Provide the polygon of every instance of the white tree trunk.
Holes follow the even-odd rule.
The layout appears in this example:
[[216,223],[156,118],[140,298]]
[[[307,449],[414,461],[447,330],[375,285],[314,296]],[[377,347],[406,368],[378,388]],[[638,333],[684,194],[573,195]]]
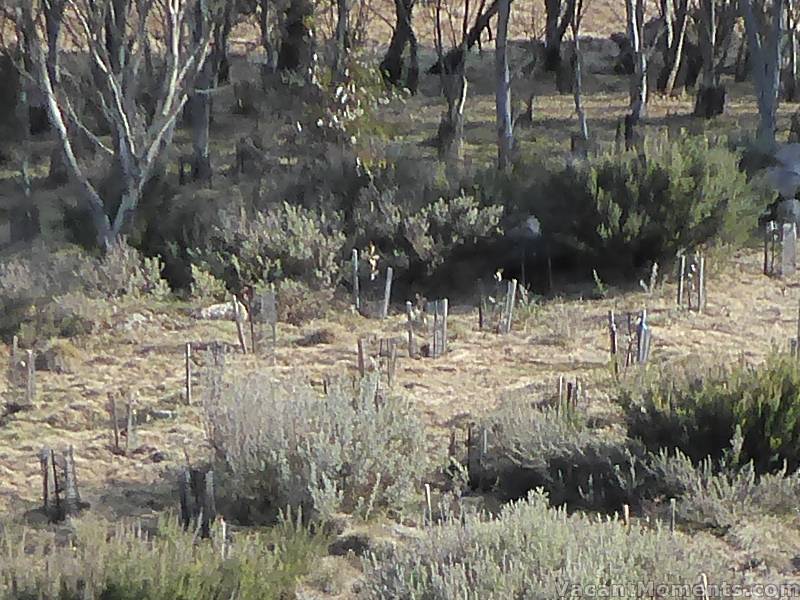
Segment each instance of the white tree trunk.
[[511,89],[507,47],[507,42],[511,0],[500,0],[496,37],[495,65],[496,87],[496,108],[498,143],[498,168],[504,171],[510,164],[510,157],[513,144],[513,136],[511,110]]
[[[135,212],[144,187],[151,177],[157,162],[171,142],[174,123],[205,63],[211,41],[210,28],[200,42],[191,39],[186,21],[195,4],[204,0],[171,0],[162,7],[163,36],[161,40],[165,66],[162,85],[156,99],[153,115],[140,110],[137,101],[145,45],[135,42],[150,34],[147,27],[153,3],[137,3],[136,9],[143,12],[136,15],[115,13],[111,19],[104,3],[72,4],[73,35],[86,46],[92,65],[94,91],[112,130],[113,147],[106,146],[77,115],[74,106],[85,91],[58,85],[53,79],[55,58],[44,54],[44,48],[60,48],[48,39],[41,39],[44,29],[40,25],[42,10],[41,0],[22,2],[16,23],[24,33],[31,66],[27,76],[35,82],[45,97],[48,113],[61,145],[69,173],[80,187],[97,233],[98,243],[106,249],[114,245]],[[107,213],[108,207],[76,157],[73,144],[77,136],[87,136],[120,170],[122,197],[112,222]],[[115,0],[114,7],[131,7],[127,0]]]
[[630,91],[630,113],[635,123],[646,115],[647,89],[647,56],[644,46],[643,34],[644,6],[643,0],[626,0],[626,10],[628,34],[635,60],[634,73],[631,80]]

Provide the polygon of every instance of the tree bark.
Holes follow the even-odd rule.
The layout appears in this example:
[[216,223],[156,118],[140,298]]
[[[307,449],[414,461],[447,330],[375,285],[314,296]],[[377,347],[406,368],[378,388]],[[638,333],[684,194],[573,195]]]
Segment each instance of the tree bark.
[[346,65],[346,55],[350,48],[350,31],[349,16],[350,8],[348,0],[336,0],[337,7],[336,40],[334,65],[334,69],[340,79],[344,77],[344,72]]
[[259,0],[259,15],[260,41],[265,54],[266,61],[261,68],[262,83],[265,88],[270,76],[277,70],[277,46],[274,40],[273,30],[271,22],[272,14],[271,7],[273,0]]
[[791,0],[786,0],[786,10],[787,32],[789,39],[788,49],[789,53],[789,63],[784,86],[784,94],[787,101],[792,102],[796,101],[798,97],[797,64],[797,26],[796,19]]
[[279,51],[277,69],[283,71],[297,71],[308,64],[311,57],[310,32],[307,26],[308,20],[312,19],[314,14],[313,5],[309,0],[291,0],[285,15],[283,35]]
[[554,71],[559,67],[561,60],[561,44],[569,23],[570,17],[573,13],[576,0],[545,0],[545,69],[549,71]]
[[575,82],[574,89],[574,99],[576,114],[578,118],[579,130],[581,136],[584,141],[589,141],[588,125],[585,111],[582,101],[582,52],[580,46],[579,32],[575,33],[574,40],[575,47],[574,66],[575,73],[574,78]]
[[410,49],[409,64],[406,85],[412,93],[417,93],[419,70],[417,41],[412,24],[412,16],[415,0],[395,0],[395,28],[389,46],[379,67],[381,74],[387,83],[394,86],[400,86],[404,64],[403,56],[407,45]]
[[496,37],[495,62],[496,92],[496,108],[498,143],[498,170],[505,170],[510,166],[513,141],[513,135],[511,115],[511,86],[508,59],[507,44],[511,0],[500,0]]
[[[82,93],[53,81],[44,48],[50,46],[49,40],[43,40],[35,15],[40,9],[37,2],[23,3],[18,14],[18,26],[23,29],[31,58],[29,75],[42,92],[51,122],[56,130],[70,176],[79,185],[100,246],[109,249],[132,220],[145,186],[151,178],[159,160],[170,143],[176,118],[185,104],[188,90],[192,89],[198,73],[204,67],[210,44],[210,35],[198,42],[185,37],[187,12],[194,3],[189,0],[173,0],[163,6],[163,47],[165,55],[165,70],[152,121],[136,104],[136,94],[141,74],[140,64],[143,59],[143,45],[134,43],[148,33],[147,26],[149,13],[144,10],[135,21],[115,12],[112,19],[108,18],[107,5],[91,3],[73,5],[78,13],[75,22],[75,33],[87,46],[93,69],[95,90],[112,130],[113,147],[108,146],[85,125],[75,108],[75,101]],[[77,160],[74,141],[87,138],[110,159],[113,169],[118,169],[121,196],[117,207],[115,198],[103,198]],[[154,3],[142,2],[136,8],[149,10]],[[122,27],[119,31],[107,32],[109,27]],[[116,0],[114,6],[122,6],[121,0]]]
[[[186,106],[186,110],[192,133],[192,145],[193,151],[192,176],[195,181],[210,182],[212,177],[212,171],[209,150],[211,111],[211,97],[208,91],[215,86],[215,72],[225,52],[216,47],[198,74],[195,84],[195,91],[189,96]],[[208,29],[213,26],[203,17],[203,3],[198,3],[191,24],[194,43],[199,43],[204,37],[209,35]]]
[[478,41],[483,31],[489,27],[490,20],[497,14],[499,7],[499,0],[493,0],[488,9],[478,15],[473,26],[468,30],[465,43],[461,44],[447,52],[443,60],[438,61],[431,66],[428,71],[429,74],[439,74],[441,68],[444,66],[445,71],[452,72],[456,70],[458,65],[462,62],[465,52],[473,47]]
[[[658,84],[660,91],[666,95],[671,96],[674,92],[677,79],[683,59],[683,52],[688,24],[688,0],[681,0],[676,11],[669,10],[669,18],[672,18],[674,11],[675,24],[665,59],[664,67],[659,77]],[[672,6],[672,0],[662,0],[668,5]]]
[[763,151],[771,151],[775,145],[776,121],[779,98],[780,76],[780,52],[782,33],[782,16],[783,0],[769,0],[768,14],[769,18],[763,29],[754,12],[751,0],[740,0],[751,57],[751,65],[759,115],[759,122],[756,141]]

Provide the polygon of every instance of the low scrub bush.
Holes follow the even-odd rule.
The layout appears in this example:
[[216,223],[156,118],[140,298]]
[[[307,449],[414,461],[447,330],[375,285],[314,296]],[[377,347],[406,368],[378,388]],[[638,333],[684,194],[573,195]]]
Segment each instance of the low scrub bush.
[[299,509],[311,519],[323,521],[336,512],[349,512],[367,518],[374,510],[400,511],[418,494],[421,479],[429,471],[424,428],[410,403],[401,398],[379,394],[374,380],[364,380],[354,389],[345,384],[331,385],[326,396],[311,388],[288,381],[278,382],[262,375],[252,375],[223,384],[219,393],[207,395],[205,403],[209,440],[216,452],[220,473],[240,519],[251,522],[267,520],[286,505]]
[[25,345],[55,337],[67,337],[91,332],[107,311],[104,303],[123,297],[146,297],[164,300],[169,296],[170,290],[165,280],[161,278],[161,264],[159,260],[144,257],[127,245],[121,244],[101,258],[92,257],[74,246],[55,250],[44,247],[37,247],[23,255],[13,256],[0,262],[0,335],[8,338],[19,333]]
[[426,266],[430,272],[442,265],[459,248],[497,235],[500,231],[498,226],[504,210],[502,205],[481,206],[476,197],[462,193],[450,199],[441,198],[414,214],[407,214],[404,219],[405,238],[413,249],[416,261]]
[[711,146],[706,139],[696,137],[674,142],[660,141],[649,146],[644,154],[608,155],[551,171],[532,184],[521,208],[531,210],[539,217],[544,231],[573,257],[586,264],[636,273],[654,263],[672,260],[678,251],[716,242],[739,243],[750,237],[763,204],[756,201],[745,175],[738,168],[738,156],[721,145]]
[[689,371],[657,377],[638,386],[621,391],[620,402],[627,412],[628,436],[641,440],[651,452],[680,450],[696,463],[708,457],[716,463],[723,458],[738,428],[744,438],[734,466],[741,467],[752,462],[757,473],[779,470],[786,464],[791,473],[800,466],[800,365],[791,356],[774,353],[760,366],[738,366],[729,370],[721,369],[710,372]]
[[[703,574],[707,576],[710,597],[714,597],[713,586],[723,582],[738,583],[738,576],[725,568],[726,556],[713,548],[680,535],[673,536],[660,527],[649,529],[634,525],[629,530],[617,519],[603,519],[579,514],[568,516],[565,509],[552,509],[546,495],[540,490],[533,492],[525,499],[506,506],[497,518],[489,519],[481,515],[466,515],[462,521],[454,519],[428,529],[420,541],[398,549],[390,556],[374,557],[365,563],[365,597],[430,600],[460,598],[498,599],[614,596],[679,597],[682,589],[688,589],[683,595],[699,595]],[[680,585],[688,588],[661,588],[662,585]]]
[[[707,458],[696,465],[690,458],[678,450],[672,454],[663,451],[649,460],[647,466],[647,477],[651,484],[650,492],[664,497],[676,498],[677,517],[679,521],[724,532],[745,518],[760,514],[788,515],[793,514],[800,500],[800,475],[788,473],[785,468],[776,473],[757,476],[751,463],[738,468],[725,464],[720,467]],[[741,448],[742,438],[738,436],[732,440],[731,451],[726,458],[735,459]]]
[[331,289],[316,290],[312,289],[306,284],[301,281],[285,279],[280,281],[276,287],[278,316],[279,320],[297,326],[312,320],[324,317],[332,307],[333,295]]
[[284,203],[277,207],[247,215],[242,205],[221,213],[221,219],[206,247],[194,252],[195,261],[207,271],[224,280],[231,289],[240,289],[242,285],[274,280],[279,277],[302,277],[314,287],[334,287],[338,282],[345,241],[339,214],[334,211],[306,209],[300,206]]
[[640,445],[612,437],[606,432],[590,428],[581,414],[571,410],[532,405],[531,401],[509,401],[489,417],[482,425],[487,431],[485,452],[482,458],[478,476],[484,483],[491,482],[500,495],[507,499],[524,498],[532,489],[543,488],[555,506],[566,504],[570,509],[583,508],[610,512],[621,509],[623,504],[636,505],[645,482],[639,479],[644,471],[638,468],[646,456]]
[[191,265],[191,272],[192,276],[191,293],[192,298],[200,300],[221,302],[224,301],[228,293],[224,282],[216,277],[212,274],[195,265]]
[[77,521],[68,540],[39,532],[24,532],[9,528],[0,528],[0,598],[14,599],[76,600],[80,598],[102,598],[106,600],[173,600],[179,598],[198,600],[229,598],[266,600],[293,597],[297,579],[307,573],[311,564],[325,550],[324,539],[311,534],[305,529],[286,522],[265,533],[235,535],[222,559],[219,546],[210,542],[198,543],[192,532],[182,532],[175,519],[164,518],[153,535],[142,532],[141,526],[119,525],[113,528],[102,522]]
[[[677,517],[682,522],[723,531],[744,518],[758,513],[783,514],[791,512],[800,500],[800,473],[789,471],[785,465],[774,474],[758,475],[753,464],[743,460],[745,438],[739,426],[714,460],[708,456],[695,461],[677,448],[662,448],[650,453],[638,440],[622,438],[616,433],[590,427],[584,415],[566,406],[558,410],[543,403],[516,400],[507,402],[483,422],[487,432],[485,449],[479,465],[473,465],[472,482],[489,483],[503,499],[522,499],[532,490],[542,488],[554,506],[610,512],[620,511],[623,504],[646,511],[653,505],[664,505],[669,498],[677,499]],[[484,445],[481,433],[476,444]]]

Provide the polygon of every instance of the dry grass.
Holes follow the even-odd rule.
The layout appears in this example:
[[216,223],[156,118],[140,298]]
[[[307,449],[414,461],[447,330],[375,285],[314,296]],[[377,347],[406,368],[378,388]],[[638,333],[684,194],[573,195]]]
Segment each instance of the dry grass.
[[[37,501],[39,472],[36,454],[41,445],[74,445],[82,488],[95,510],[103,514],[142,514],[174,504],[170,483],[163,478],[183,462],[184,447],[194,461],[205,454],[200,416],[195,408],[181,405],[184,341],[237,340],[233,322],[199,322],[174,310],[165,315],[145,309],[121,307],[112,324],[101,334],[76,342],[85,358],[72,374],[38,373],[39,396],[34,410],[15,415],[0,430],[0,473],[3,479],[0,508],[29,507]],[[523,328],[503,337],[477,331],[477,315],[467,307],[454,307],[453,327],[459,332],[447,356],[438,360],[400,359],[396,385],[412,399],[429,426],[431,445],[441,448],[451,429],[462,427],[470,418],[494,407],[503,392],[528,386],[554,386],[559,374],[586,380],[591,403],[601,405],[610,388],[605,320],[609,307],[621,312],[649,307],[654,331],[653,360],[657,365],[692,356],[734,361],[743,355],[749,360],[760,361],[775,343],[783,344],[796,330],[798,281],[781,282],[761,276],[759,255],[742,251],[732,258],[732,267],[709,281],[707,310],[701,315],[680,313],[673,308],[673,294],[669,286],[651,298],[640,292],[597,301],[558,300],[544,306]],[[382,323],[343,313],[309,325],[304,330],[281,324],[276,373],[320,382],[327,376],[356,372],[356,341],[360,335],[404,338],[405,317],[396,313]],[[127,459],[110,452],[111,435],[105,406],[108,392],[126,389],[139,391],[141,408],[177,410],[175,421],[154,421],[141,426],[139,437],[144,450]],[[331,344],[303,347],[294,343],[303,333],[323,327],[333,334]],[[268,360],[234,354],[229,361],[233,369],[267,368]],[[156,450],[166,452],[167,461],[155,463],[150,458]]]

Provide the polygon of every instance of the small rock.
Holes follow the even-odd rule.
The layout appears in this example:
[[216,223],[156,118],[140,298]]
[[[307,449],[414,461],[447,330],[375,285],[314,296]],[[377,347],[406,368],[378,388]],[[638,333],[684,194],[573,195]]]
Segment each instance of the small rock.
[[349,515],[341,513],[342,514],[337,513],[328,518],[324,525],[324,531],[326,535],[333,536],[340,536],[346,531],[350,524],[351,520]]
[[[235,319],[235,310],[232,302],[228,302],[226,303],[221,303],[202,308],[194,313],[195,318],[203,320],[226,320],[230,321]],[[247,320],[247,312],[245,307],[241,305],[240,306],[243,318]]]
[[82,353],[71,342],[64,340],[55,340],[41,353],[36,356],[36,370],[53,372],[58,374],[73,373],[77,370],[84,361]]
[[126,331],[130,331],[135,329],[144,327],[149,321],[148,317],[142,314],[138,313],[133,313],[126,318],[118,327]]
[[296,345],[303,347],[307,347],[334,343],[336,340],[335,334],[331,331],[327,329],[320,329],[304,336],[296,341]]
[[356,556],[365,556],[371,552],[372,548],[372,542],[368,536],[364,534],[352,533],[350,534],[342,535],[335,540],[329,545],[328,550],[329,554],[336,556],[346,556],[349,552],[353,552]]
[[150,458],[153,463],[160,463],[168,460],[169,456],[166,452],[162,451],[157,451],[152,454]]

